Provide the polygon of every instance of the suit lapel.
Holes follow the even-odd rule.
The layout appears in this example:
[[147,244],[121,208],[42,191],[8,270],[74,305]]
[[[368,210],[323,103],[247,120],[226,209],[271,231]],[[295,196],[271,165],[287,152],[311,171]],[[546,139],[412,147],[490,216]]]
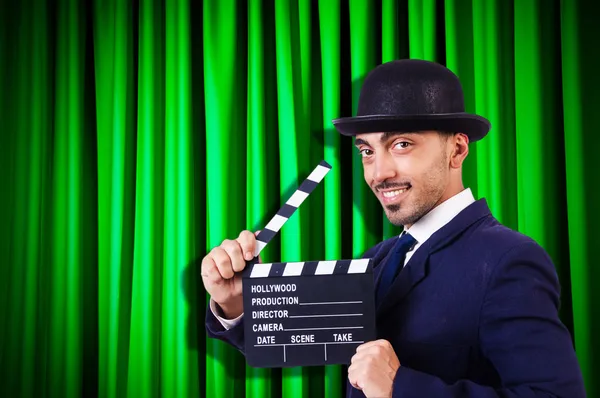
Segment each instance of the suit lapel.
[[[447,224],[436,232],[418,248],[409,261],[394,281],[389,291],[377,309],[377,318],[388,311],[404,298],[409,292],[427,276],[429,268],[429,259],[432,254],[446,246],[461,235],[469,227],[482,218],[491,215],[485,199],[480,199],[469,206]],[[374,274],[376,286],[381,274],[381,272],[390,255],[390,250],[393,245],[387,247],[387,253],[379,265],[375,270]]]

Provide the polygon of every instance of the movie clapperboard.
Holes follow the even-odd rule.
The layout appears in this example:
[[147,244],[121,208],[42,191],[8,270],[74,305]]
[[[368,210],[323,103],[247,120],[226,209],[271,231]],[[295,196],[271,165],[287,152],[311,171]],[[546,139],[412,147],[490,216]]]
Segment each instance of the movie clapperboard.
[[299,187],[261,232],[257,236],[257,247],[254,260],[249,263],[243,273],[243,286],[245,353],[247,363],[254,367],[277,367],[316,366],[332,364],[349,364],[359,345],[376,338],[375,319],[374,286],[371,259],[274,263],[257,263],[257,256],[332,168],[323,160]]

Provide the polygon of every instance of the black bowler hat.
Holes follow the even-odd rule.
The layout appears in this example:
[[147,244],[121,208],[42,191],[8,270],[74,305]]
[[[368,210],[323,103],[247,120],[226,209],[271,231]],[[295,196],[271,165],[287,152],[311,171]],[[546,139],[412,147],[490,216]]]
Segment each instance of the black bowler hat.
[[439,64],[424,60],[406,59],[388,62],[378,66],[368,74],[363,83],[359,98],[357,116],[336,119],[332,122],[341,134],[352,136],[357,134],[374,132],[413,131],[433,130],[465,133],[471,142],[479,140],[487,134],[491,126],[490,122],[484,117],[465,112],[462,86],[457,76],[447,68]]

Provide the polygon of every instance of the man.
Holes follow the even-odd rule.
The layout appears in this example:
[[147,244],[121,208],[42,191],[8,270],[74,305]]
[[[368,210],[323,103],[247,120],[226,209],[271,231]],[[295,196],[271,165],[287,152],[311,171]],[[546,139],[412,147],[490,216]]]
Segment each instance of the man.
[[[357,116],[335,120],[334,124],[341,134],[355,137],[355,144],[362,157],[365,180],[381,203],[390,222],[405,227],[401,236],[382,241],[363,255],[373,259],[376,288],[378,340],[359,345],[348,369],[348,397],[417,397],[421,398],[468,397],[553,397],[576,398],[585,396],[582,379],[569,333],[558,317],[560,287],[552,261],[543,249],[531,239],[500,224],[491,214],[485,199],[475,200],[470,190],[462,187],[462,164],[469,151],[469,143],[482,139],[491,127],[484,117],[465,113],[462,88],[456,75],[441,65],[421,60],[401,60],[380,65],[367,76],[361,91]],[[252,233],[244,230],[236,240],[228,240],[208,254],[202,263],[204,285],[212,297],[206,323],[209,336],[227,341],[243,351],[241,280],[233,273],[243,270],[246,260],[250,260],[256,241]]]

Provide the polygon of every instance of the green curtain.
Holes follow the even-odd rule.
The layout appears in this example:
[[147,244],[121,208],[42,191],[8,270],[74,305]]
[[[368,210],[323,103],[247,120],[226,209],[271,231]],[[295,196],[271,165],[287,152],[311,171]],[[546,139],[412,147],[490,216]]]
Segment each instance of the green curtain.
[[467,110],[485,115],[494,126],[486,139],[471,146],[463,177],[476,196],[486,198],[499,221],[536,239],[552,256],[562,285],[561,317],[572,333],[589,397],[600,397],[600,347],[593,338],[600,335],[600,294],[592,288],[600,279],[594,259],[599,258],[600,180],[596,153],[600,143],[594,119],[600,99],[598,25],[590,15],[594,2],[581,0],[360,0],[138,1],[25,0],[14,4],[0,2],[0,187],[0,397],[42,397],[342,397],[345,382],[344,367],[336,366],[266,370],[247,367],[242,356],[228,345],[205,337],[204,319],[208,297],[198,276],[200,260],[210,248],[246,229],[259,230],[322,158],[334,169],[262,253],[264,261],[283,261],[356,258],[375,243],[398,232],[387,220],[363,179],[361,165],[351,139],[337,135],[330,120],[355,113],[361,84],[367,72],[379,63],[400,58],[423,58],[443,63],[458,74],[464,86]]

